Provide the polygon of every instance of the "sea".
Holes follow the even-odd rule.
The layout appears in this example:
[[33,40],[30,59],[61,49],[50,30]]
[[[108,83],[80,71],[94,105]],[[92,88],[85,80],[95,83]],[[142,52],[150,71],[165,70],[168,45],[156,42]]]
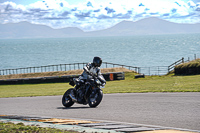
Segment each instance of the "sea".
[[64,64],[75,63],[92,62],[94,56],[98,56],[102,58],[103,62],[106,62],[138,67],[164,66],[168,66],[175,62],[183,57],[191,60],[200,57],[200,34],[176,34],[174,35],[151,35],[135,36],[101,37],[60,38],[31,39],[0,39],[0,70],[5,69],[11,69],[29,67],[33,67],[51,65]]

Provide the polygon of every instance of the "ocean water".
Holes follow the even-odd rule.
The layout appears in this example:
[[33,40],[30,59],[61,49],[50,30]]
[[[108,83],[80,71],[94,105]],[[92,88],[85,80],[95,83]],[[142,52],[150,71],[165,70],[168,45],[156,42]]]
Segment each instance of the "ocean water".
[[45,39],[0,39],[0,69],[10,69],[27,67],[40,66],[74,63],[91,62],[94,56],[99,56],[103,58],[103,62],[107,62],[119,64],[139,67],[162,66],[168,66],[183,57],[187,59],[194,59],[194,53],[198,57],[200,57],[200,34],[182,34],[178,35],[158,35],[138,36],[116,37],[109,37],[75,38],[61,38],[51,39],[53,38]]

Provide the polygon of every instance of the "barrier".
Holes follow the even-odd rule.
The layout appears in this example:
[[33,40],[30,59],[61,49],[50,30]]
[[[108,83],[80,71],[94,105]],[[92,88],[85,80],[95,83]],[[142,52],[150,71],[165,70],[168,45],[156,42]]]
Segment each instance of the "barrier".
[[[78,70],[82,70],[82,68],[88,63],[74,63],[70,64],[66,64],[50,65],[46,66],[30,67],[23,68],[9,69],[3,69],[1,70],[0,68],[0,75],[5,75],[18,74],[35,73],[50,72],[63,71]],[[110,63],[106,62],[102,62],[101,68],[109,68],[120,67],[125,68],[130,70],[134,70],[135,72],[139,72],[139,68],[137,67],[129,66],[118,64]]]
[[[71,81],[69,80],[73,78],[77,78],[81,75],[68,75],[64,76],[60,76],[46,77],[30,78],[14,79],[0,80],[0,85],[4,85],[21,84],[31,84],[48,83],[62,83],[67,82]],[[108,73],[102,74],[104,77],[106,81],[120,80],[124,80],[125,78],[124,73],[122,72],[115,72],[111,73]]]

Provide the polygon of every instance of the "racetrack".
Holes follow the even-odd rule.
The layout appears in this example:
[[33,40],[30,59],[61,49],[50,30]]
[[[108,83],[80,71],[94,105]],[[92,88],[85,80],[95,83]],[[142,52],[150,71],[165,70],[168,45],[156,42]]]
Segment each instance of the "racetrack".
[[29,97],[7,98],[0,98],[0,115],[10,115],[33,116],[42,117],[65,118],[73,118],[84,119],[101,120],[134,123],[152,125],[168,127],[181,128],[195,130],[200,130],[200,92],[196,93],[137,93],[115,94],[104,94],[103,100],[100,105],[96,108],[91,108],[87,105],[74,104],[71,108],[63,108],[61,101],[62,96],[51,96]]

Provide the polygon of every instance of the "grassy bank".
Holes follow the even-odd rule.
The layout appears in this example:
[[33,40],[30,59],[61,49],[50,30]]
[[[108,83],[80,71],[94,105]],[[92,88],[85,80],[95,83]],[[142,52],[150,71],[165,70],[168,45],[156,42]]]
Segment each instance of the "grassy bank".
[[[45,77],[57,76],[72,75],[78,75],[82,74],[83,70],[72,70],[68,71],[63,71],[47,72],[32,73],[18,74],[4,75],[0,75],[0,80],[11,79],[27,78]],[[132,71],[125,68],[117,67],[114,68],[105,68],[101,69],[102,74],[103,73],[114,72],[130,72]]]
[[200,58],[198,58],[198,59],[190,61],[190,62],[183,63],[179,65],[175,66],[175,74],[178,75],[193,75],[200,74]]
[[[103,88],[104,93],[122,93],[143,92],[200,92],[200,75],[188,76],[176,76],[172,75],[164,76],[147,76],[144,78],[135,79],[134,77],[135,73],[127,72],[125,74],[125,80],[117,81],[113,81],[107,82],[107,83],[104,89]],[[63,94],[67,89],[72,87],[66,83],[53,83],[51,84],[35,84],[13,85],[0,85],[0,97],[17,97],[36,96],[59,95],[63,95]]]

